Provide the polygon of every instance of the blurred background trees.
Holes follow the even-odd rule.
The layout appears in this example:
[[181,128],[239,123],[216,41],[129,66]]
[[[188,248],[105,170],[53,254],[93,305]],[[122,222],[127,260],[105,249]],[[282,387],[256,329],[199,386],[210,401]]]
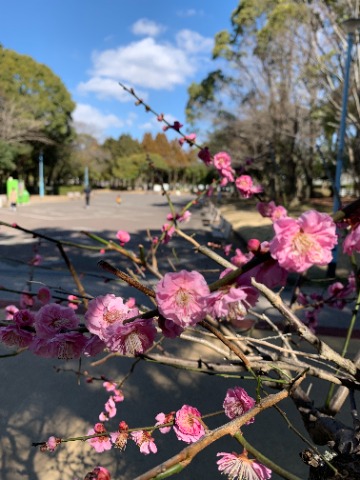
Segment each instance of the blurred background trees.
[[[312,1],[282,0],[241,0],[231,16],[231,31],[220,31],[216,36],[213,57],[215,68],[202,82],[190,84],[187,111],[188,120],[194,124],[201,118],[212,118],[209,142],[211,149],[218,150],[226,146],[239,166],[247,165],[247,171],[256,175],[277,200],[295,203],[308,198],[313,194],[313,179],[319,176],[326,177],[326,171],[318,154],[316,144],[321,145],[329,172],[334,174],[337,136],[341,107],[347,37],[340,24],[343,20],[360,15],[358,2],[316,0]],[[359,178],[359,131],[360,107],[359,98],[360,50],[356,47],[352,64],[347,135],[346,169],[355,180]],[[355,181],[354,191],[359,194],[359,186]],[[358,33],[355,40],[358,45]]]
[[[273,198],[284,203],[298,203],[314,195],[314,179],[321,181],[334,175],[340,114],[341,110],[347,37],[341,25],[343,20],[359,16],[359,2],[324,0],[241,0],[231,15],[231,28],[216,35],[212,58],[214,68],[201,82],[191,84],[188,89],[187,118],[194,128],[207,128],[206,143],[213,154],[224,149],[231,154],[236,168],[255,176]],[[62,82],[47,66],[39,64],[31,58],[0,47],[0,66],[3,73],[0,79],[0,180],[2,187],[8,175],[20,177],[37,193],[38,158],[41,151],[44,156],[46,186],[83,182],[85,168],[91,169],[91,182],[118,188],[148,188],[156,182],[165,182],[173,186],[178,184],[209,183],[212,177],[198,159],[196,149],[179,148],[177,140],[171,140],[162,132],[155,135],[146,132],[142,139],[133,139],[130,132],[101,142],[92,136],[77,132],[71,116],[75,105]],[[357,32],[351,67],[350,88],[344,168],[352,182],[353,193],[359,194],[360,162],[360,51]]]

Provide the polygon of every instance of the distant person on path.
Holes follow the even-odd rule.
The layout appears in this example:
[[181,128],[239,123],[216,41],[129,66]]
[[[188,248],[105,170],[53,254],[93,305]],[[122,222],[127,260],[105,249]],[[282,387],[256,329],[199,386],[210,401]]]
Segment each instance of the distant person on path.
[[90,205],[90,199],[91,189],[89,185],[84,188],[85,200],[85,208],[88,208]]
[[16,211],[17,207],[17,192],[15,187],[13,187],[10,193],[9,197],[10,207],[12,211]]
[[116,198],[116,202],[118,206],[119,205],[123,202],[122,201],[120,194],[118,194]]

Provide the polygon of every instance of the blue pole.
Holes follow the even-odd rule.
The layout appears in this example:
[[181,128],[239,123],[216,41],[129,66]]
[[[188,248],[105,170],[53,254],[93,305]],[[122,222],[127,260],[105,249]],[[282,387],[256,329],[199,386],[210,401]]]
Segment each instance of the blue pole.
[[[341,178],[343,163],[343,155],[345,140],[347,108],[348,100],[349,84],[351,61],[351,55],[352,51],[354,34],[351,32],[348,33],[347,48],[347,55],[345,67],[345,71],[343,91],[342,102],[342,106],[338,142],[338,146],[336,162],[336,169],[334,185],[334,192],[333,213],[339,210],[341,206],[340,194],[341,188]],[[335,246],[332,253],[333,257],[331,262],[328,266],[328,276],[335,276],[338,254],[338,246]]]
[[39,159],[39,195],[40,197],[44,197],[45,192],[44,191],[44,177],[43,160],[43,156],[42,152],[40,152]]
[[87,166],[85,167],[84,176],[84,186],[85,188],[89,186],[89,170]]
[[351,55],[353,43],[353,33],[348,33],[348,43],[344,82],[342,104],[342,108],[338,143],[338,147],[336,164],[335,185],[334,206],[333,211],[336,212],[340,208],[341,204],[340,200],[341,180],[341,176],[343,164],[343,153],[345,140],[346,122],[347,110],[348,98],[349,84],[351,61]]

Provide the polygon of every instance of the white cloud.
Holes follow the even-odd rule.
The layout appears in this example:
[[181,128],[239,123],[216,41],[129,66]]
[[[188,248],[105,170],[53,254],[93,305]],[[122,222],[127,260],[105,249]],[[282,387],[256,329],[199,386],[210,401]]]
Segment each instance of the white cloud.
[[198,33],[190,30],[185,29],[178,32],[176,36],[176,41],[179,48],[185,49],[188,53],[210,52],[214,45],[214,40],[211,38],[204,37]]
[[153,38],[145,38],[140,41],[131,43],[126,46],[93,53],[93,60],[94,66],[93,73],[94,77],[103,77],[116,79],[126,82],[131,85],[156,89],[165,89],[170,90],[177,85],[184,84],[189,76],[195,72],[195,67],[194,63],[188,55],[182,49],[172,45],[156,43]]
[[126,93],[116,80],[109,78],[103,78],[98,76],[94,76],[89,81],[80,83],[77,88],[80,93],[87,93],[91,92],[96,93],[98,97],[103,99],[108,98],[114,98],[122,102],[126,102],[132,99],[131,98],[128,93]]
[[176,34],[174,43],[166,42],[161,42],[149,36],[134,42],[114,48],[93,52],[92,59],[93,68],[90,72],[91,78],[87,81],[81,82],[77,88],[78,92],[85,94],[93,93],[100,99],[114,98],[121,102],[134,100],[133,98],[119,86],[119,82],[134,88],[138,96],[147,102],[148,96],[143,89],[166,90],[172,90],[178,86],[188,84],[195,74],[203,65],[205,59],[204,55],[210,52],[213,46],[213,40],[190,30],[181,30]]
[[124,126],[124,122],[116,116],[112,114],[103,114],[98,109],[86,104],[80,104],[78,103],[74,112],[73,113],[73,118],[75,127],[78,132],[92,135],[99,140],[103,140],[105,135],[105,131],[110,128],[120,128]]
[[167,29],[162,25],[151,20],[144,18],[142,18],[133,24],[131,29],[134,34],[137,35],[155,37]]

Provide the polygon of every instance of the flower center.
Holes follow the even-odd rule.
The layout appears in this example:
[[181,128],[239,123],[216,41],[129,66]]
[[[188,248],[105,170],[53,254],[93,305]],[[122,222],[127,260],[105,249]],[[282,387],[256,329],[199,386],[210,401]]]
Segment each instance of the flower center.
[[183,307],[187,306],[191,297],[191,295],[185,290],[181,288],[177,291],[175,298],[175,301],[178,306]]
[[107,310],[103,317],[106,322],[110,324],[114,323],[116,320],[120,320],[124,317],[123,316],[118,310]]
[[294,237],[292,241],[292,244],[295,252],[296,252],[300,255],[305,255],[311,252],[311,250],[317,249],[317,245],[316,244],[310,235],[307,234],[300,230]]

